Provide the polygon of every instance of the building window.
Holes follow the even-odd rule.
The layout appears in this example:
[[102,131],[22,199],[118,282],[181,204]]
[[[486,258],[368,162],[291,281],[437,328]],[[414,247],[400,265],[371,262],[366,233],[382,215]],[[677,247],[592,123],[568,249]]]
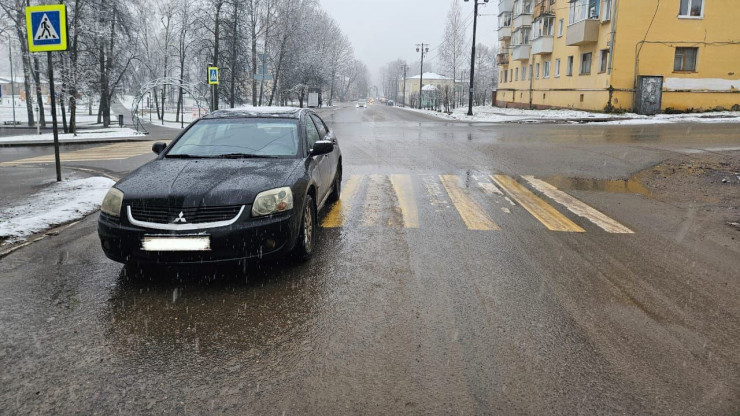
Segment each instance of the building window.
[[547,79],[548,78],[550,77],[550,70],[551,62],[549,61],[545,61],[543,64],[543,78]]
[[674,71],[685,71],[696,72],[697,62],[698,48],[692,48],[678,47],[676,49],[674,61]]
[[599,73],[603,73],[607,72],[608,66],[608,61],[609,51],[608,49],[604,49],[600,51],[600,58]]
[[602,14],[601,18],[602,22],[605,22],[611,20],[612,6],[612,1],[614,0],[603,0],[602,10]]
[[518,81],[519,79],[519,68],[516,68],[515,71],[515,81]]
[[532,80],[533,67],[530,63],[529,68],[529,80]]
[[702,0],[680,0],[680,4],[679,17],[702,17],[703,13],[704,1]]
[[574,60],[574,56],[568,56],[567,61],[566,75],[568,76],[572,76],[573,74]]
[[536,66],[535,78],[538,79],[539,79],[540,75],[540,63],[537,63]]
[[522,65],[521,72],[522,70],[522,80],[526,80],[527,76],[527,67],[526,65]]
[[513,83],[514,80],[513,73],[513,69],[508,70],[510,71],[509,78]]
[[514,15],[517,16],[524,14],[533,14],[533,0],[516,0],[514,3]]
[[583,75],[587,75],[591,73],[592,53],[588,52],[590,53],[586,53],[582,54],[580,74]]
[[512,20],[512,16],[511,12],[506,12],[499,16],[499,28],[507,28],[511,26]]
[[561,59],[556,59],[555,62],[555,77],[558,78],[560,77],[561,67]]
[[570,25],[589,19],[598,19],[600,14],[600,6],[601,0],[571,0],[569,14],[569,25]]
[[503,77],[503,83],[507,83],[508,81],[508,71],[504,70],[502,75]]
[[564,19],[560,19],[559,22],[558,33],[558,37],[562,37],[563,36],[564,26]]

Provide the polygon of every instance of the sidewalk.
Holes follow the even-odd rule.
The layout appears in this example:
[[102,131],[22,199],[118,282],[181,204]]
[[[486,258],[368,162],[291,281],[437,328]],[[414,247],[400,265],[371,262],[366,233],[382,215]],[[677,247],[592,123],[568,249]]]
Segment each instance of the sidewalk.
[[105,195],[114,182],[109,178],[95,175],[91,172],[63,168],[62,174],[63,182],[56,182],[55,167],[18,167],[6,168],[0,167],[0,175],[3,179],[0,183],[0,253],[22,246],[26,240],[37,238],[36,234],[44,232],[53,227],[79,220],[99,209]]
[[694,113],[684,114],[661,114],[653,116],[640,115],[631,113],[619,114],[596,113],[587,111],[554,109],[550,110],[532,110],[486,106],[478,106],[473,108],[474,116],[467,116],[467,106],[457,108],[450,114],[427,110],[422,110],[405,107],[398,107],[408,111],[417,112],[437,117],[442,119],[480,123],[532,123],[555,124],[584,124],[597,123],[611,125],[636,125],[682,123],[740,123],[740,112],[727,111],[723,112]]

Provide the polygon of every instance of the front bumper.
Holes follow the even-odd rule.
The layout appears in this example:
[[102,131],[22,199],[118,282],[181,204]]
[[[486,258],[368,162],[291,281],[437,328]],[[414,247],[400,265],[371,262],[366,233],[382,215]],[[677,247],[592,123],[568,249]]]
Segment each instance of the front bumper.
[[[98,222],[98,232],[104,253],[112,260],[123,263],[130,261],[165,264],[176,263],[196,263],[230,261],[264,258],[289,252],[293,247],[297,238],[300,219],[296,219],[297,212],[293,211],[260,218],[248,218],[250,214],[243,214],[239,220],[230,226],[186,231],[168,231],[148,229],[131,225],[125,217],[120,219],[100,214]],[[147,251],[142,250],[142,241],[145,236],[162,236],[171,237],[180,235],[205,235],[210,237],[210,250],[193,252]]]

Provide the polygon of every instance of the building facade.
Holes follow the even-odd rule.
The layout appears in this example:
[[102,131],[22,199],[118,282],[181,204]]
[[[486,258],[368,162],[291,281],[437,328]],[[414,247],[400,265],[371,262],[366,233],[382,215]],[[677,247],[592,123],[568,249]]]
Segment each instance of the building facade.
[[502,52],[496,57],[500,69],[497,105],[524,108],[572,108],[601,111],[623,110],[651,114],[663,111],[730,109],[740,107],[740,22],[740,1],[730,0],[499,0],[499,37]]
[[[421,81],[421,87],[424,92],[422,95],[423,101],[422,106],[426,107],[433,106],[442,103],[446,100],[451,103],[459,101],[463,91],[463,83],[447,76],[431,72],[425,72]],[[419,96],[420,86],[420,76],[416,75],[404,79],[400,79],[398,85],[399,96],[397,101],[404,102],[409,106],[413,102],[418,104],[417,100]],[[405,85],[405,98],[404,95],[404,83]]]

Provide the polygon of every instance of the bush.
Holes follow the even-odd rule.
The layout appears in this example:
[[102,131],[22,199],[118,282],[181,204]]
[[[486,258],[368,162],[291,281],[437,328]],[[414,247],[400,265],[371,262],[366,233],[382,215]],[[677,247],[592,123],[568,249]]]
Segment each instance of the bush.
[[731,111],[740,111],[740,104],[736,104],[731,107]]
[[672,107],[668,107],[664,110],[664,114],[680,114],[684,113],[684,111],[678,110]]

